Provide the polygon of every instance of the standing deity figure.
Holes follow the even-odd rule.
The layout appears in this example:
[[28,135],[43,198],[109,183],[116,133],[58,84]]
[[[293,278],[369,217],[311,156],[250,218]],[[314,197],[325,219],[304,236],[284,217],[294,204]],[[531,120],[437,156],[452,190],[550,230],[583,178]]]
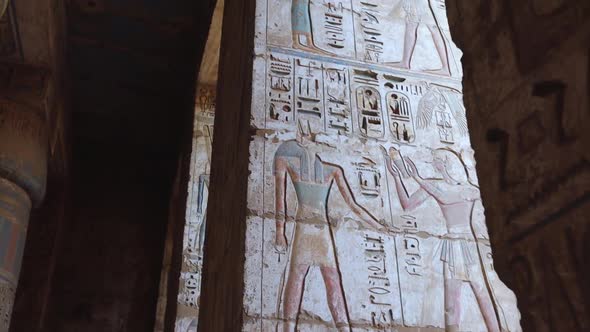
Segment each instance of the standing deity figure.
[[[480,198],[479,188],[471,183],[464,164],[459,155],[453,151],[445,148],[438,149],[433,151],[433,166],[442,178],[438,179],[424,179],[420,176],[416,167],[412,160],[408,158],[403,158],[398,150],[391,148],[389,154],[384,150],[388,170],[393,176],[400,203],[404,210],[411,210],[423,204],[427,199],[432,198],[437,202],[446,223],[447,233],[443,237],[435,253],[443,263],[446,332],[458,332],[461,321],[461,296],[463,285],[468,284],[474,294],[485,322],[488,332],[500,332],[499,321],[491,291],[485,283],[486,277],[479,255],[478,249],[472,249],[469,242],[473,242],[477,245],[472,223],[472,216],[475,204]],[[413,180],[420,186],[416,192],[409,194],[404,183],[404,178]],[[478,259],[474,258],[474,251],[478,254]]]
[[439,26],[434,12],[432,7],[431,0],[401,0],[403,8],[406,14],[406,27],[404,39],[404,43],[403,56],[400,62],[395,63],[396,66],[405,69],[410,69],[411,62],[417,41],[419,24],[425,24],[430,32],[439,57],[442,64],[442,68],[437,70],[427,70],[431,73],[449,76],[451,75],[449,64],[448,54],[442,32]]
[[[327,204],[332,185],[336,184],[345,201],[366,227],[378,230],[383,229],[383,225],[364,208],[356,202],[341,167],[324,162],[313,150],[317,148],[308,135],[302,134],[296,140],[284,142],[277,150],[274,160],[275,191],[276,247],[281,252],[286,252],[287,247],[291,245],[288,266],[289,271],[286,279],[283,298],[284,332],[295,332],[297,318],[300,310],[307,274],[313,266],[319,268],[325,285],[328,305],[333,319],[339,331],[350,331],[350,325],[334,241],[334,237],[328,217]],[[286,208],[285,203],[287,178],[290,177],[295,189],[297,198],[297,208],[294,233],[291,243],[287,240],[285,230]]]
[[292,0],[291,12],[293,47],[299,49],[315,53],[326,54],[332,54],[319,48],[315,44],[313,34],[310,6],[310,0]]

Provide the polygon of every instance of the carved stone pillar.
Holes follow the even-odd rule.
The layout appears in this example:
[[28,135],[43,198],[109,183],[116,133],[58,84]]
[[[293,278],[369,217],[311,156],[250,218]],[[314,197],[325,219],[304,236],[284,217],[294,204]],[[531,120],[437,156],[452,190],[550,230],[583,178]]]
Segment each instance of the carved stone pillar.
[[201,293],[199,331],[343,331],[456,332],[461,331],[522,332],[515,295],[504,285],[495,271],[462,97],[461,52],[451,40],[444,0],[333,0],[324,2],[305,0],[227,0],[222,39],[206,232],[203,283]]
[[26,238],[27,228],[31,208],[41,202],[45,193],[47,170],[47,143],[45,117],[41,107],[44,88],[43,74],[35,70],[10,67],[0,71],[3,76],[0,97],[0,331],[8,331]]

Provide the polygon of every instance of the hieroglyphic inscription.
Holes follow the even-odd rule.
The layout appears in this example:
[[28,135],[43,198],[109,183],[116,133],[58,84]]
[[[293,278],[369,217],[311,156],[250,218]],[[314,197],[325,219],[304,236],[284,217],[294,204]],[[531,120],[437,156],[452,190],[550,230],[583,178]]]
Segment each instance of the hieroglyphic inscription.
[[403,219],[402,228],[404,231],[403,243],[404,255],[405,256],[403,260],[405,269],[410,275],[419,276],[422,274],[422,255],[420,247],[420,238],[415,235],[419,231],[417,222],[415,217],[408,215],[404,215],[400,217]]
[[323,131],[325,121],[324,110],[323,71],[322,64],[316,61],[303,59],[296,59],[295,80],[295,105],[297,120],[301,123],[310,124],[311,128],[315,132]]
[[348,69],[344,67],[328,67],[324,72],[325,101],[327,113],[326,118],[328,131],[344,135],[352,134],[352,117],[350,103],[349,80]]
[[384,42],[382,36],[382,29],[380,25],[379,13],[380,9],[379,3],[375,1],[367,0],[360,2],[360,18],[363,37],[364,55],[364,60],[370,62],[381,62],[381,56],[384,51]]
[[380,236],[376,237],[366,234],[364,242],[365,259],[367,267],[367,288],[368,300],[371,306],[371,322],[374,327],[384,327],[392,325],[394,320],[391,300],[389,299],[392,292],[392,283],[388,276],[386,264],[386,253],[384,245],[384,238]]
[[344,31],[344,15],[346,15],[343,3],[342,1],[336,1],[332,2],[329,2],[325,5],[326,9],[324,15],[324,23],[325,33],[328,41],[327,45],[335,49],[341,49],[345,47],[345,39],[346,37]]
[[369,158],[364,158],[363,162],[354,163],[356,167],[358,173],[358,177],[359,183],[361,189],[361,193],[366,196],[375,197],[380,196],[381,184],[381,174],[376,166],[377,166],[375,162]]
[[280,57],[275,55],[271,55],[271,60],[269,63],[269,87],[270,85],[269,98],[270,101],[268,110],[270,119],[288,123],[293,122],[295,116],[293,110],[293,75],[294,71],[292,59],[285,57]]
[[355,95],[356,99],[356,107],[358,114],[358,120],[359,130],[362,136],[369,138],[383,138],[385,133],[384,126],[384,122],[381,95],[378,90],[379,84],[377,73],[370,71],[354,70]]

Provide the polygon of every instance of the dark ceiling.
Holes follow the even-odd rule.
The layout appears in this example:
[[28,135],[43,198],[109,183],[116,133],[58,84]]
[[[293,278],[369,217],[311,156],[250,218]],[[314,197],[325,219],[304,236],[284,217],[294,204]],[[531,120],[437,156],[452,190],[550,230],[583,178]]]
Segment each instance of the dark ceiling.
[[[47,301],[39,298],[43,295],[20,296],[13,318],[12,331],[153,331],[163,250],[169,213],[170,196],[180,157],[190,152],[192,121],[196,75],[207,36],[215,0],[69,0],[67,4],[67,64],[71,120],[69,140],[72,147],[68,217],[56,239],[60,239],[53,278],[50,282]],[[40,234],[47,228],[34,225],[51,222],[43,217],[41,222],[33,218],[29,238],[48,240],[48,235]],[[41,259],[25,258],[22,275],[32,275]],[[19,292],[26,293],[35,290],[34,279],[23,278]],[[40,241],[29,241],[29,253],[35,252],[34,246],[41,246]],[[39,318],[31,320],[31,311],[35,311]]]

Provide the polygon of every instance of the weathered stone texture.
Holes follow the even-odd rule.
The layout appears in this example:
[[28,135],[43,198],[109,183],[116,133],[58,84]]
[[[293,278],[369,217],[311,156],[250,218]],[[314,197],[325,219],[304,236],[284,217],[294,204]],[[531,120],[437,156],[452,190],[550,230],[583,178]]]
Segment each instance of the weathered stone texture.
[[588,46],[590,39],[590,3],[586,1],[570,1],[533,0],[529,1],[449,1],[453,35],[465,53],[465,100],[479,172],[482,176],[480,183],[493,245],[498,262],[498,271],[518,296],[524,331],[587,331],[590,327],[590,307],[587,283],[589,272],[587,264],[581,263],[588,260],[588,229],[590,174],[589,138],[588,127],[590,112],[590,55]]

